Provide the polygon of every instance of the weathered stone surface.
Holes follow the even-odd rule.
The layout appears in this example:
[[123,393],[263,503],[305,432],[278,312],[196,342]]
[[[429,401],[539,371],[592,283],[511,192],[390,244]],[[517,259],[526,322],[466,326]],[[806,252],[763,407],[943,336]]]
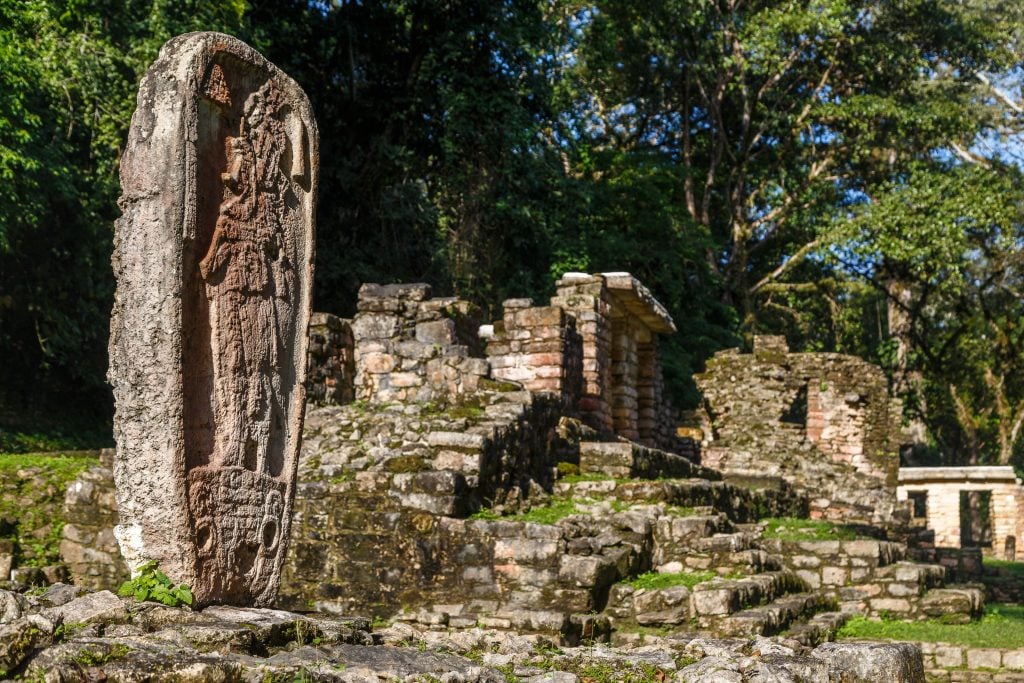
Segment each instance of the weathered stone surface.
[[117,539],[130,567],[155,559],[169,576],[192,586],[198,605],[221,602],[267,604],[276,596],[289,527],[305,398],[306,353],[313,256],[313,230],[318,138],[308,99],[292,80],[241,41],[222,34],[192,33],[168,41],[143,80],[121,168],[123,216],[117,223],[113,263],[118,282],[111,328],[109,377],[115,393],[117,455],[114,469],[120,516]]
[[54,631],[54,624],[39,615],[29,615],[5,624],[0,625],[0,678],[8,678],[22,663],[34,649],[49,641]]
[[846,675],[857,681],[868,683],[923,683],[925,679],[921,649],[918,645],[911,643],[845,643],[826,643],[816,648],[812,653],[814,657],[827,661],[831,670],[839,676]]
[[896,510],[895,492],[902,430],[900,400],[891,396],[883,370],[856,357],[832,353],[790,353],[783,338],[756,336],[753,354],[738,353],[735,349],[720,352],[707,362],[707,371],[694,377],[708,407],[702,463],[729,475],[744,477],[781,477],[798,490],[814,496],[811,506],[813,515],[844,522],[882,523],[891,520]]
[[20,618],[28,606],[28,602],[20,593],[4,590],[0,590],[0,624],[8,623]]
[[61,605],[42,610],[42,614],[50,620],[57,622],[80,624],[100,623],[107,624],[127,622],[129,615],[125,600],[108,591],[99,591],[73,599]]

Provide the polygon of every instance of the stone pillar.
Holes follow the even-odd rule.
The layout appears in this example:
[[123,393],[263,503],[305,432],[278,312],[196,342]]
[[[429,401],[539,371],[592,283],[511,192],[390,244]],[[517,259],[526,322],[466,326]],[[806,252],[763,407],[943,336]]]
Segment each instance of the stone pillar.
[[637,338],[637,327],[626,314],[613,315],[612,322],[611,385],[611,393],[613,424],[614,430],[618,435],[634,441],[639,439],[639,433],[637,429],[638,405],[637,397],[638,371]]
[[[646,330],[646,334],[641,334],[637,342],[638,371],[637,376],[637,429],[641,443],[654,448],[670,434],[662,434],[662,426],[659,422],[659,413],[662,402],[662,385],[661,368],[658,359],[657,337]],[[674,431],[675,425],[671,425],[670,429]]]
[[1014,554],[1019,531],[1018,516],[1018,495],[1017,486],[1004,484],[991,487],[990,518],[992,526],[992,556],[1001,559],[1014,560],[1014,557],[1005,557],[1008,539],[1012,539],[1011,544],[1014,549]]
[[582,343],[577,333],[574,319],[557,306],[533,307],[531,299],[510,299],[503,303],[503,320],[494,325],[487,347],[492,377],[497,380],[520,383],[527,391],[557,394],[561,399],[566,412],[573,413],[579,398],[581,381]]
[[610,432],[614,429],[611,404],[611,364],[612,332],[609,318],[611,305],[602,276],[577,273],[567,273],[557,283],[557,294],[551,301],[552,306],[560,306],[576,319],[576,328],[582,340],[582,386],[579,406],[581,417],[589,426],[603,432]]
[[957,484],[943,484],[928,487],[927,527],[935,531],[935,547],[960,547],[960,494],[961,486]]
[[117,448],[114,470],[120,519],[115,534],[130,569],[154,559],[172,580],[191,585],[197,603],[271,604],[276,596],[288,538],[303,417],[312,277],[318,136],[309,101],[296,83],[240,40],[219,33],[191,33],[169,40],[143,79],[121,166],[122,214],[115,228],[113,266],[118,281],[111,325],[109,377],[117,406],[114,426]]

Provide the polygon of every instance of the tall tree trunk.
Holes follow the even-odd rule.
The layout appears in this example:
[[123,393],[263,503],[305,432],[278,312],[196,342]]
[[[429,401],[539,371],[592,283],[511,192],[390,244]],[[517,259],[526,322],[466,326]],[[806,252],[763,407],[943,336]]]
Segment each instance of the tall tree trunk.
[[916,447],[925,445],[927,441],[927,428],[924,421],[927,411],[923,387],[923,374],[912,364],[912,327],[913,291],[908,281],[891,272],[885,279],[889,335],[896,345],[893,372],[893,392],[905,400],[912,400],[915,404],[909,412],[909,419],[906,430],[907,441],[902,449],[904,456],[909,456]]

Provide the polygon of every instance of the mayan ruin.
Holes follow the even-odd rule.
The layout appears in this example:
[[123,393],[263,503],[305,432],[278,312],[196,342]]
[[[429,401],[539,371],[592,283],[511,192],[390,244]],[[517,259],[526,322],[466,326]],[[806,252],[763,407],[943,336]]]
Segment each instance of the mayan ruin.
[[1024,683],[1024,13],[1013,1],[797,2],[726,0],[672,3],[285,2],[214,0],[179,2],[0,3],[0,484],[0,681],[171,683]]

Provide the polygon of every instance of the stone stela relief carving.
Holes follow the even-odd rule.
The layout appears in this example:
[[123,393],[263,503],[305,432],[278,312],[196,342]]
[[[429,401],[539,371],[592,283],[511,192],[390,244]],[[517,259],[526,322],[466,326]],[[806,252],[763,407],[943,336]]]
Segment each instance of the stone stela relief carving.
[[118,282],[111,332],[109,377],[115,393],[117,453],[115,475],[121,522],[115,533],[130,567],[154,558],[172,579],[190,584],[198,604],[271,604],[276,596],[289,529],[305,397],[304,382],[312,271],[317,131],[308,100],[298,85],[244,43],[220,33],[193,33],[169,40],[143,80],[121,169],[123,215],[116,226],[114,264]]

